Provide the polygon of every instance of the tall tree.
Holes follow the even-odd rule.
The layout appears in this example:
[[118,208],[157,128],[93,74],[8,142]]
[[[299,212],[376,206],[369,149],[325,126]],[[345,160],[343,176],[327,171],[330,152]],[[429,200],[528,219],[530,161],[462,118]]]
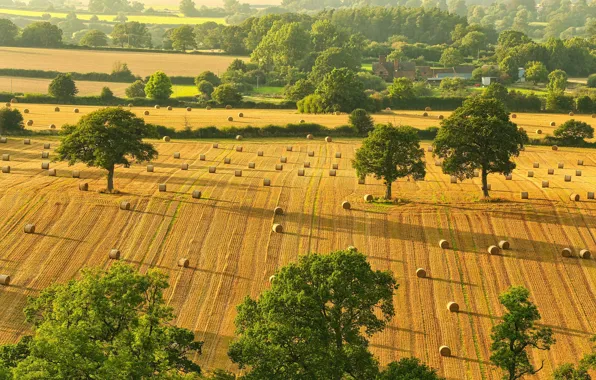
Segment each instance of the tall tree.
[[536,370],[530,362],[527,349],[549,350],[551,345],[555,343],[551,329],[547,327],[536,327],[536,322],[541,318],[538,309],[529,299],[530,293],[525,287],[512,287],[506,292],[499,296],[500,303],[505,307],[506,311],[502,318],[502,322],[494,326],[491,336],[492,340],[491,349],[491,362],[505,371],[504,379],[513,380],[520,379],[526,375],[534,375],[543,368],[544,363]]
[[189,359],[187,355],[201,352],[202,342],[195,341],[192,331],[172,325],[173,311],[163,298],[163,292],[168,286],[167,276],[154,269],[149,269],[147,274],[139,274],[130,266],[116,262],[109,270],[83,269],[80,280],[73,280],[65,284],[55,284],[44,290],[37,296],[29,298],[24,311],[27,321],[32,324],[33,335],[25,337],[17,344],[0,347],[0,376],[3,367],[8,368],[14,379],[143,379],[149,378],[176,379],[187,373],[197,375],[201,374],[201,368]]
[[394,315],[393,294],[397,286],[392,273],[372,270],[364,255],[353,250],[331,252],[327,255],[313,254],[300,257],[299,262],[287,265],[275,274],[270,289],[261,294],[257,300],[248,297],[238,307],[238,314],[235,321],[238,339],[230,345],[229,357],[247,371],[245,378],[250,379],[294,380],[303,379],[332,379],[339,380],[348,376],[365,379],[374,379],[378,372],[378,364],[368,348],[369,337],[382,330]]
[[19,30],[18,26],[14,24],[11,20],[2,18],[4,19],[0,19],[0,46],[10,46],[15,44],[17,36],[18,36]]
[[117,108],[105,108],[93,112],[82,117],[76,125],[68,125],[63,127],[61,142],[60,146],[56,149],[58,160],[67,161],[71,165],[77,162],[81,162],[93,167],[99,167],[107,170],[107,191],[112,192],[114,188],[113,180],[116,165],[129,165],[131,161],[141,162],[148,161],[156,157],[157,153],[152,144],[144,142],[143,139],[153,135],[151,128],[145,124],[143,119],[136,117],[132,112]]
[[594,128],[588,124],[584,122],[577,120],[572,119],[568,120],[559,126],[554,132],[555,138],[565,144],[573,145],[577,145],[583,143],[586,138],[594,138]]
[[48,90],[48,94],[58,99],[64,100],[69,99],[75,96],[78,92],[76,85],[70,74],[65,74],[59,73],[52,81],[49,85]]
[[172,30],[170,37],[172,43],[172,47],[176,50],[185,51],[190,48],[196,48],[196,42],[194,36],[194,30],[192,26],[188,25],[182,25]]
[[337,111],[350,112],[357,108],[361,108],[367,101],[363,85],[356,77],[354,72],[345,68],[334,69],[324,77],[317,87],[315,93],[321,96],[325,108],[325,112]]
[[501,102],[495,99],[477,97],[466,100],[462,106],[455,110],[449,118],[443,120],[442,124],[434,143],[434,154],[443,159],[443,172],[460,178],[473,178],[475,170],[480,169],[484,196],[489,197],[487,178],[488,174],[493,173],[509,174],[516,166],[511,157],[518,156],[524,141],[524,134],[509,120],[509,116]]
[[262,67],[267,68],[292,66],[290,67],[295,67],[299,66],[299,62],[306,57],[311,48],[311,42],[309,34],[300,23],[296,22],[284,24],[280,22],[276,22],[267,34],[251,54],[251,59]]
[[362,178],[372,174],[376,179],[382,179],[386,187],[385,199],[392,199],[392,183],[399,178],[408,177],[415,179],[423,179],[425,175],[424,151],[420,147],[420,140],[416,129],[407,126],[395,127],[391,125],[378,125],[363,141],[361,147],[357,150],[353,164],[358,176]]
[[28,25],[23,29],[21,37],[21,42],[24,46],[49,48],[50,47],[60,47],[62,44],[62,36],[63,32],[57,26],[47,22],[35,22]]
[[193,0],[181,0],[180,2],[179,9],[182,14],[186,17],[193,17],[198,15],[198,12],[196,8],[195,3]]
[[548,82],[547,87],[548,91],[554,93],[561,94],[566,90],[568,77],[564,70],[553,70],[548,76]]
[[532,82],[535,85],[542,82],[543,83],[548,80],[548,72],[545,65],[541,62],[537,61],[531,61],[526,65],[526,69],[525,76],[527,80]]

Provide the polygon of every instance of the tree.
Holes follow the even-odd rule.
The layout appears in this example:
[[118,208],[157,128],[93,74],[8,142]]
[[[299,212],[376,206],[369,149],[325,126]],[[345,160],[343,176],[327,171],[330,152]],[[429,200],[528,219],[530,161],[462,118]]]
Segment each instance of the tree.
[[13,109],[7,107],[0,109],[0,135],[9,132],[16,132],[20,131],[24,129],[23,117],[18,109]]
[[590,96],[586,95],[581,95],[576,98],[576,110],[580,113],[589,114],[595,112],[596,112],[596,104],[595,102]]
[[596,88],[596,74],[592,74],[588,77],[587,82],[587,87],[590,88]]
[[403,77],[398,78],[394,78],[393,83],[388,87],[388,91],[389,97],[393,103],[406,101],[415,97],[413,87],[413,83],[410,79]]
[[216,87],[212,93],[211,96],[214,100],[220,104],[237,104],[242,100],[242,96],[235,86],[228,84],[223,84]]
[[141,80],[136,80],[136,81],[126,88],[125,93],[128,98],[144,98],[146,97],[145,90],[145,83]]
[[145,124],[143,119],[136,117],[132,112],[117,108],[105,108],[93,112],[82,117],[76,125],[70,125],[63,127],[63,133],[60,146],[55,150],[58,154],[58,160],[67,161],[71,165],[77,162],[81,162],[93,167],[99,167],[108,171],[107,178],[107,192],[112,192],[114,188],[113,182],[115,165],[129,165],[132,159],[138,163],[151,160],[157,156],[157,152],[151,144],[143,142],[143,138],[152,136],[152,129]]
[[325,75],[329,73],[336,68],[347,68],[355,72],[359,70],[361,66],[361,61],[358,55],[353,54],[353,49],[333,47],[326,50],[319,54],[315,61],[315,63],[310,74],[310,79],[316,83],[321,81]]
[[197,84],[204,80],[209,82],[214,86],[218,86],[221,84],[221,80],[213,72],[209,71],[205,71],[201,73],[195,78],[195,85],[199,85]]
[[367,134],[374,129],[374,123],[372,118],[365,109],[354,109],[349,116],[349,125],[353,127],[357,130],[359,134],[363,135]]
[[470,55],[479,57],[479,53],[481,49],[486,48],[487,43],[487,39],[485,34],[481,32],[477,31],[471,31],[464,36],[460,41],[461,47],[463,49]]
[[[64,284],[55,284],[45,289],[38,295],[29,298],[24,311],[27,321],[32,324],[33,335],[23,337],[19,343],[0,347],[0,362],[11,371],[14,379],[80,379],[101,378],[105,379],[178,378],[183,374],[199,375],[202,369],[189,359],[187,355],[201,352],[202,342],[195,341],[193,331],[174,326],[171,322],[174,317],[172,308],[167,305],[162,293],[168,286],[167,276],[156,269],[149,269],[147,274],[139,274],[131,266],[115,262],[108,271],[97,269],[83,269],[81,278]],[[6,361],[1,357],[7,357],[12,360]]]
[[90,30],[83,36],[79,43],[80,45],[93,47],[108,46],[108,39],[107,35],[103,32],[98,30]]
[[506,105],[508,97],[508,91],[506,87],[501,84],[497,82],[493,82],[486,88],[482,95],[484,98],[497,100]]
[[400,178],[411,176],[416,180],[425,178],[424,150],[420,148],[420,140],[416,129],[408,126],[393,127],[392,125],[379,125],[363,140],[361,148],[356,151],[353,166],[357,173],[358,177],[363,178],[368,175],[372,175],[377,179],[382,179],[386,187],[385,199],[392,199],[392,183]]
[[172,43],[172,47],[176,50],[185,51],[189,48],[196,48],[196,42],[194,36],[194,31],[192,26],[188,25],[182,25],[172,30],[170,37]]
[[103,87],[100,94],[100,98],[104,100],[109,100],[114,98],[114,96],[113,92],[109,87],[105,86],[106,87]]
[[308,31],[299,22],[286,23],[276,22],[254,50],[251,55],[251,60],[258,63],[261,68],[284,67],[297,67],[299,62],[306,57],[311,48],[311,40]]
[[62,36],[63,32],[55,25],[53,25],[49,22],[35,22],[28,25],[23,29],[21,37],[21,42],[24,46],[37,47],[43,47],[47,48],[54,47],[60,47],[62,44]]
[[369,337],[383,330],[394,315],[393,294],[397,285],[392,273],[372,270],[364,255],[354,250],[332,252],[328,255],[312,254],[300,257],[298,262],[287,265],[276,273],[270,289],[261,294],[257,300],[248,297],[237,307],[238,313],[235,322],[238,337],[230,346],[228,353],[231,359],[247,372],[245,378],[250,379],[333,379],[337,380],[347,377],[374,379],[378,372],[378,364],[368,349]]
[[193,17],[198,15],[198,12],[196,8],[195,3],[193,0],[181,0],[179,7],[180,12],[186,17]]
[[445,67],[454,67],[461,64],[464,60],[462,54],[458,49],[451,47],[445,49],[441,55],[439,62]]
[[526,66],[525,76],[527,80],[533,82],[535,85],[541,82],[546,82],[548,79],[548,72],[545,65],[541,62],[537,61],[530,61]]
[[391,362],[381,374],[378,380],[445,380],[438,375],[436,370],[419,361],[421,360],[414,357],[410,357],[408,358],[403,358],[396,362]]
[[11,20],[7,19],[0,19],[0,46],[10,46],[15,44],[17,36],[18,36],[19,30],[18,26],[14,24]]
[[466,89],[466,82],[461,78],[454,77],[456,78],[444,78],[441,80],[440,87],[441,92],[445,95],[465,95]]
[[96,13],[104,13],[113,14],[124,11],[128,11],[129,9],[128,0],[90,0],[88,4],[88,8],[89,12]]
[[350,112],[366,103],[366,96],[361,82],[357,80],[354,72],[345,68],[334,69],[324,77],[317,87],[315,93],[321,96],[325,108],[325,112],[335,111]]
[[76,85],[70,74],[64,74],[60,73],[53,79],[48,88],[49,95],[54,97],[58,99],[69,99],[75,96],[78,92]]
[[197,84],[198,91],[207,99],[211,98],[211,96],[214,90],[214,87],[212,83],[206,80],[203,80],[198,83]]
[[172,84],[170,79],[163,71],[158,71],[150,76],[145,86],[145,92],[146,96],[152,99],[159,100],[167,100],[173,94],[172,88]]
[[144,47],[151,47],[152,43],[151,40],[151,36],[148,29],[145,24],[134,21],[117,24],[114,27],[111,34],[113,43],[122,47],[126,46],[139,48]]
[[589,374],[587,369],[580,365],[576,368],[573,364],[566,363],[556,368],[553,374],[553,380],[591,380],[591,376]]
[[494,326],[491,335],[492,341],[491,348],[492,354],[490,358],[492,363],[506,372],[504,379],[513,380],[519,379],[528,374],[534,375],[543,368],[543,362],[541,368],[535,369],[530,362],[527,350],[532,347],[541,350],[549,350],[551,345],[555,343],[551,329],[547,327],[536,328],[535,323],[541,318],[537,308],[529,299],[529,292],[526,288],[519,286],[511,288],[499,296],[500,303],[508,310],[502,317],[502,322]]
[[547,88],[549,92],[561,94],[566,90],[568,77],[564,70],[553,70],[548,76],[548,81]]
[[501,102],[495,99],[477,97],[466,100],[462,106],[455,110],[451,116],[443,121],[437,136],[434,141],[434,154],[443,159],[443,172],[457,177],[461,180],[465,178],[473,178],[475,170],[481,169],[482,185],[484,196],[489,197],[487,178],[488,174],[493,173],[509,174],[516,166],[510,157],[518,156],[524,141],[524,134],[518,130],[516,125],[509,120],[509,116]]
[[519,65],[514,57],[507,55],[499,64],[499,68],[502,72],[506,74],[511,82],[516,82],[519,78]]
[[298,101],[309,95],[313,94],[316,88],[312,81],[308,79],[299,79],[294,85],[288,86],[285,89],[284,94],[287,99],[293,101]]
[[594,128],[588,124],[584,122],[572,119],[565,122],[558,127],[554,132],[554,136],[563,143],[571,145],[577,145],[583,143],[586,138],[594,138]]

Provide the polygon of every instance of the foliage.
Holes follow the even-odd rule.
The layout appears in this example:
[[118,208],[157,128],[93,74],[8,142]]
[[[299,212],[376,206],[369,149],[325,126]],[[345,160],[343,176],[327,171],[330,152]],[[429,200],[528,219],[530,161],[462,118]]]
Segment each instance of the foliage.
[[539,83],[545,83],[548,79],[548,72],[545,65],[541,62],[537,61],[530,61],[526,66],[525,76],[527,80],[534,83],[535,85]]
[[106,34],[102,31],[93,29],[88,31],[81,39],[79,42],[80,45],[85,46],[95,47],[106,46],[108,45],[108,39]]
[[346,47],[342,48],[336,47],[332,47],[320,53],[316,59],[309,77],[315,83],[319,82],[334,69],[339,68],[346,68],[357,73],[361,66],[360,56],[355,49]]
[[146,97],[145,88],[145,83],[141,80],[137,80],[128,87],[126,88],[125,93],[128,98],[144,98]]
[[576,99],[576,110],[580,113],[590,114],[591,113],[596,112],[596,103],[592,98],[587,95],[581,95],[583,96],[578,96]]
[[486,88],[482,95],[484,98],[497,100],[501,102],[505,105],[507,104],[508,92],[507,88],[501,84],[496,82],[493,82]]
[[480,168],[484,195],[488,197],[487,178],[488,173],[496,173],[509,174],[517,166],[510,158],[519,155],[520,149],[523,144],[523,135],[518,129],[516,125],[509,120],[509,116],[501,102],[495,99],[480,97],[467,99],[461,107],[455,110],[451,116],[443,120],[437,137],[434,141],[434,154],[443,159],[443,172],[460,178],[473,178],[475,170]]
[[0,21],[0,46],[10,46],[15,44],[19,33],[19,29],[17,25],[15,25],[12,21],[8,19],[2,18]]
[[206,99],[210,99],[214,91],[214,87],[212,83],[206,80],[201,81],[197,83],[197,88],[200,94],[202,94]]
[[284,24],[276,22],[252,53],[251,58],[254,62],[258,62],[260,67],[270,68],[274,67],[285,67],[292,66],[296,67],[301,60],[307,55],[311,47],[310,37],[307,31],[297,22]]
[[105,108],[93,112],[82,117],[77,124],[64,126],[62,132],[61,144],[56,150],[58,160],[67,161],[71,165],[77,162],[81,162],[93,167],[99,167],[108,171],[108,183],[107,190],[111,192],[113,188],[113,178],[116,165],[128,165],[131,161],[142,162],[151,160],[157,156],[157,152],[151,144],[143,142],[143,139],[152,136],[153,132],[145,123],[143,119],[136,117],[132,112],[117,108]]
[[547,327],[536,328],[535,323],[541,318],[537,308],[529,299],[530,293],[526,288],[520,286],[511,288],[506,292],[501,294],[498,299],[507,311],[502,318],[502,322],[494,326],[491,336],[492,340],[491,348],[492,354],[490,359],[492,363],[506,372],[505,378],[512,380],[519,379],[526,375],[533,375],[542,369],[543,365],[536,370],[530,362],[527,350],[531,348],[542,350],[549,350],[551,345],[555,343],[551,329]]
[[193,17],[197,16],[198,11],[197,11],[194,0],[181,0],[179,5],[179,9],[182,14],[186,17]]
[[415,129],[408,126],[394,127],[390,125],[377,125],[371,133],[364,139],[361,147],[356,152],[353,166],[356,170],[358,177],[362,178],[372,174],[376,179],[383,180],[386,187],[385,199],[391,199],[391,193],[392,183],[400,178],[411,177],[415,180],[423,179],[425,175],[424,151],[420,147],[420,140]]
[[100,98],[105,99],[110,99],[114,98],[114,95],[112,91],[109,87],[105,86],[101,89]]
[[393,104],[401,102],[406,101],[415,97],[413,89],[413,84],[411,80],[404,77],[394,78],[393,83],[388,87],[388,91],[389,97]]
[[584,122],[572,119],[568,120],[559,126],[554,132],[554,136],[563,143],[569,145],[578,145],[584,142],[585,139],[594,137],[594,128],[588,124]]
[[368,72],[357,72],[357,78],[361,81],[363,85],[365,90],[383,91],[388,87],[384,79],[378,76]]
[[592,74],[588,77],[587,82],[587,87],[590,88],[596,88],[596,74]]
[[8,133],[13,132],[18,132],[24,130],[24,120],[22,115],[18,109],[12,109],[8,107],[0,108],[0,134]]
[[215,87],[220,85],[221,84],[221,80],[213,72],[209,71],[205,71],[201,73],[195,78],[195,83],[198,87],[198,83],[199,83],[204,80],[209,82]]
[[26,26],[22,31],[20,40],[22,45],[30,47],[42,47],[46,48],[55,47],[60,47],[62,44],[62,30],[55,25],[53,25],[49,22],[35,22]]
[[33,325],[33,337],[25,337],[17,344],[2,347],[1,361],[7,356],[13,359],[7,363],[15,379],[84,379],[88,378],[135,379],[155,377],[166,379],[179,378],[179,373],[200,374],[201,368],[186,357],[190,354],[201,352],[202,342],[194,341],[193,331],[172,326],[173,312],[162,296],[168,284],[166,275],[151,268],[144,276],[126,264],[114,263],[108,271],[97,269],[83,269],[81,278],[64,284],[54,284],[42,291],[38,296],[29,298],[24,311],[27,321]]
[[299,101],[309,95],[313,94],[316,88],[312,81],[308,79],[300,79],[293,85],[286,86],[284,90],[284,94],[287,99],[295,101]]
[[307,113],[318,114],[326,112],[322,97],[317,94],[312,94],[305,97],[301,100],[297,102],[297,108],[300,113]]
[[327,112],[335,111],[350,112],[366,103],[366,98],[362,83],[357,80],[354,72],[344,67],[339,69],[334,69],[324,77],[317,87],[315,93],[320,96],[323,102],[324,111]]
[[193,49],[197,47],[196,42],[194,36],[194,30],[192,26],[188,25],[183,25],[171,30],[170,39],[172,42],[172,47],[176,50],[185,51],[190,48]]
[[358,108],[351,112],[349,116],[349,125],[353,127],[357,130],[360,135],[366,135],[374,129],[374,123],[372,118],[365,109]]
[[374,379],[378,372],[378,364],[368,349],[369,337],[383,330],[394,314],[393,294],[397,286],[391,273],[372,270],[364,255],[353,250],[332,252],[326,255],[312,254],[300,257],[298,263],[289,264],[277,272],[269,290],[264,291],[257,300],[248,297],[237,307],[238,313],[235,321],[238,338],[229,347],[229,357],[242,368],[246,370],[245,379],[335,379],[350,375],[359,378]]
[[173,92],[172,88],[172,84],[169,78],[163,71],[158,71],[150,76],[145,86],[145,93],[147,97],[152,99],[159,100],[167,100],[171,96]]
[[403,358],[396,362],[391,362],[381,374],[378,380],[445,380],[438,375],[436,370],[428,366],[415,357],[410,357],[408,358]]
[[568,77],[566,73],[562,70],[553,70],[548,76],[548,81],[547,88],[549,92],[556,93],[562,93],[566,89]]
[[48,88],[48,94],[58,99],[68,99],[73,97],[79,92],[74,81],[69,74],[58,74],[51,82]]
[[461,78],[444,78],[441,80],[440,89],[443,94],[453,96],[460,96],[465,95],[466,91],[466,82]]
[[587,369],[582,367],[581,365],[576,368],[573,364],[566,363],[556,368],[553,374],[553,380],[591,380],[591,376],[589,374]]
[[151,47],[152,45],[150,33],[146,25],[135,21],[120,23],[115,25],[111,33],[111,37],[114,44],[123,47],[125,46],[138,48],[145,47]]
[[230,84],[223,84],[216,87],[211,95],[216,102],[220,104],[236,104],[242,100],[242,96],[235,86]]
[[573,109],[574,106],[572,97],[564,95],[562,92],[556,91],[548,91],[546,98],[545,110],[552,112],[567,112]]
[[464,62],[463,57],[461,53],[457,48],[450,47],[444,50],[439,61],[444,67],[454,67]]

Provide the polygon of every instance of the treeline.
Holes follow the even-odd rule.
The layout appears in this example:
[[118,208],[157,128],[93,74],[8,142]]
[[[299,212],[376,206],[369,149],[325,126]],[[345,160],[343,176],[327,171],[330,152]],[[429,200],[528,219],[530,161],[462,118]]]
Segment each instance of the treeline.
[[[71,76],[73,80],[108,82],[116,82],[131,83],[141,78],[136,76],[135,77],[129,69],[121,71],[115,71],[111,73],[99,73],[95,72],[87,73],[82,73],[72,72],[66,73]],[[63,72],[43,70],[19,69],[14,69],[0,68],[0,76],[26,77],[31,78],[40,78],[53,79],[60,74],[67,74]]]

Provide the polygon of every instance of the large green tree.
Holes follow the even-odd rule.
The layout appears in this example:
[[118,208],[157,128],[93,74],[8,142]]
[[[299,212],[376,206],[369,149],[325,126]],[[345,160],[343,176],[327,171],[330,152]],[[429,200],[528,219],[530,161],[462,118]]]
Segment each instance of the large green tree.
[[165,73],[161,71],[157,71],[149,77],[144,89],[146,96],[152,99],[159,100],[165,100],[169,99],[173,92],[172,88],[172,84],[170,79]]
[[311,49],[311,41],[308,31],[299,22],[287,23],[276,22],[251,54],[251,59],[262,67],[270,69],[277,67],[297,67],[299,62],[303,60]]
[[144,120],[135,116],[132,112],[117,108],[105,108],[93,112],[82,117],[76,125],[63,126],[61,143],[56,150],[58,160],[65,161],[72,165],[78,161],[94,167],[99,167],[107,170],[107,189],[110,193],[114,188],[113,179],[116,165],[128,165],[131,161],[142,162],[151,160],[157,156],[157,152],[152,144],[143,141],[143,139],[152,136],[153,132],[149,126],[145,125]]
[[126,46],[138,48],[145,47],[151,47],[152,45],[151,36],[146,25],[135,21],[120,23],[115,26],[114,27],[111,33],[113,43],[122,47]]
[[528,353],[528,349],[549,350],[551,345],[555,343],[551,329],[547,327],[537,327],[536,322],[541,319],[538,309],[529,299],[530,293],[526,288],[520,286],[511,288],[499,296],[499,300],[506,310],[501,322],[493,327],[490,361],[505,372],[504,379],[509,380],[516,380],[528,375],[536,374],[543,368],[543,364],[537,369],[531,364]]
[[416,129],[407,126],[395,127],[391,125],[379,125],[363,140],[361,148],[357,149],[353,165],[360,179],[372,174],[376,179],[382,179],[386,187],[385,199],[392,199],[392,183],[399,178],[410,177],[421,179],[425,177],[424,151],[420,147],[420,140]]
[[452,47],[448,47],[442,52],[439,62],[445,67],[453,67],[459,65],[464,62],[463,54],[456,48]]
[[249,379],[291,380],[360,378],[373,380],[378,374],[378,364],[368,348],[369,337],[382,330],[394,315],[393,294],[397,287],[395,279],[390,272],[372,270],[364,255],[353,250],[331,252],[327,255],[313,254],[300,257],[299,261],[285,266],[275,274],[270,289],[261,294],[257,300],[248,297],[238,307],[238,314],[235,321],[238,337],[229,347],[229,357],[247,371],[244,378]]
[[438,375],[436,370],[428,366],[415,357],[410,357],[406,358],[403,358],[396,362],[391,362],[379,377],[379,380],[444,380],[444,378]]
[[80,45],[93,47],[108,46],[108,40],[107,35],[103,32],[99,30],[88,30],[79,42]]
[[443,159],[443,172],[460,178],[473,178],[475,170],[480,169],[484,196],[489,196],[487,182],[487,174],[496,173],[509,174],[516,166],[511,157],[518,156],[524,141],[524,135],[513,122],[509,121],[509,116],[501,102],[495,99],[477,97],[466,100],[462,106],[455,110],[449,118],[443,120],[440,130],[434,142],[434,154]]
[[2,18],[4,19],[0,19],[0,46],[10,46],[15,44],[17,37],[19,33],[19,29],[17,25],[14,24],[11,20]]
[[189,25],[183,25],[176,28],[171,31],[170,38],[172,42],[172,47],[176,50],[185,51],[188,49],[197,47],[196,44],[193,27]]
[[32,324],[32,336],[23,338],[18,344],[0,347],[0,375],[3,365],[14,379],[145,379],[149,378],[178,379],[185,373],[199,375],[202,369],[189,359],[189,355],[201,352],[202,342],[195,341],[193,332],[173,325],[173,311],[163,298],[163,292],[168,286],[167,275],[150,268],[147,274],[139,274],[130,266],[116,262],[109,270],[84,269],[80,279],[63,284],[54,284],[28,300],[24,311],[27,321]]
[[537,61],[531,61],[526,65],[526,69],[525,76],[527,80],[534,83],[534,85],[548,81],[548,72],[545,65],[541,62]]
[[49,95],[62,100],[69,99],[75,96],[78,92],[76,85],[70,74],[64,74],[60,73],[53,79],[48,88]]
[[24,46],[49,48],[50,47],[60,47],[62,44],[62,36],[63,32],[55,25],[53,25],[49,22],[35,22],[28,25],[23,29],[21,37],[21,42]]
[[16,132],[20,131],[24,129],[23,117],[18,109],[12,109],[8,107],[0,108],[0,135],[9,132]]
[[547,87],[548,91],[554,93],[561,94],[566,90],[568,77],[564,70],[555,70],[548,74],[548,82]]
[[337,111],[350,112],[357,108],[361,108],[367,101],[363,84],[357,78],[354,72],[345,68],[334,69],[324,77],[317,87],[315,93],[321,97],[325,108],[325,112]]
[[577,145],[583,143],[586,138],[594,138],[594,128],[590,125],[584,122],[577,120],[572,119],[565,122],[558,127],[554,132],[555,138],[565,144],[573,145]]
[[211,96],[214,100],[220,104],[237,104],[242,100],[242,96],[235,86],[230,84],[223,84],[216,87],[211,94]]

